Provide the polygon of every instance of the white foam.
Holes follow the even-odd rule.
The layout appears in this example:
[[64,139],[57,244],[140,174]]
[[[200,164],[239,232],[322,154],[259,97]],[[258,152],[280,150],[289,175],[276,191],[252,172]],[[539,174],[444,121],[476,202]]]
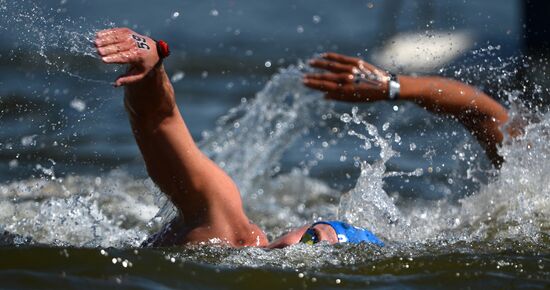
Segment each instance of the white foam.
[[[360,139],[364,148],[379,147],[380,153],[378,161],[369,163],[359,159],[361,174],[355,187],[338,202],[340,193],[324,183],[309,176],[309,167],[305,166],[285,174],[277,174],[281,156],[291,143],[310,129],[327,111],[327,103],[319,101],[320,95],[307,90],[301,84],[300,67],[293,67],[276,74],[254,100],[245,102],[222,118],[218,129],[211,133],[206,133],[202,148],[236,179],[241,189],[248,214],[274,237],[291,227],[299,226],[319,218],[333,218],[338,214],[341,218],[369,228],[390,243],[410,244],[435,242],[492,241],[500,239],[535,240],[548,233],[549,226],[550,172],[549,164],[550,114],[538,114],[539,121],[526,127],[526,134],[520,139],[507,141],[500,150],[506,161],[498,176],[474,195],[464,198],[458,203],[451,200],[405,202],[396,203],[397,196],[389,196],[384,190],[384,178],[388,176],[422,174],[418,169],[408,172],[387,172],[386,163],[397,154],[392,146],[395,139],[392,134],[381,138],[379,128],[363,120],[355,107],[348,115],[336,116],[336,120],[342,120],[341,137]],[[104,176],[71,176],[61,179],[55,177],[52,164],[52,175],[42,179],[30,179],[0,185],[0,226],[13,233],[31,237],[39,242],[50,243],[60,242],[80,246],[104,246],[137,245],[176,213],[171,205],[158,192],[149,180],[137,180],[122,172],[113,172]],[[244,256],[232,256],[229,260],[245,259],[248,254],[266,253],[250,249]],[[334,140],[321,140],[323,151]],[[289,249],[289,253],[304,250],[298,247]],[[264,257],[276,259],[279,254]],[[512,110],[512,116],[516,117],[517,110]]]

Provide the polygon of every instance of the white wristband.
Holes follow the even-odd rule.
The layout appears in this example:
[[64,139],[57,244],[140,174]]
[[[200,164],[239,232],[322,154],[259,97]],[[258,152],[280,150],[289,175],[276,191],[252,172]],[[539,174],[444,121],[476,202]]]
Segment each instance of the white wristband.
[[388,87],[389,95],[388,93],[389,100],[394,100],[398,99],[400,92],[400,84],[398,80],[397,75],[390,73],[390,79],[388,83]]

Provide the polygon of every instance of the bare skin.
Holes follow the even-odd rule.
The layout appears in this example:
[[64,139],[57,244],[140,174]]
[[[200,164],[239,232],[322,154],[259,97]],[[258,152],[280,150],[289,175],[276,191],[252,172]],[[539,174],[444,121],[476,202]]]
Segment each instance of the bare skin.
[[[125,105],[136,141],[143,156],[150,177],[171,200],[179,212],[179,217],[167,224],[164,230],[151,238],[150,246],[169,246],[199,243],[221,242],[233,247],[250,246],[272,248],[280,248],[298,243],[309,226],[304,226],[293,230],[270,244],[263,231],[249,220],[244,211],[239,191],[233,180],[198,148],[191,136],[176,104],[174,90],[159,58],[154,40],[126,28],[115,28],[98,32],[95,41],[98,53],[106,64],[128,64],[127,73],[119,77],[113,85],[125,87]],[[484,140],[489,148],[502,140],[502,134],[486,118],[496,118],[498,125],[506,120],[506,112],[469,86],[441,79],[436,82],[425,80],[415,87],[412,80],[402,75],[402,99],[410,99],[435,112],[459,115],[457,111],[468,108],[477,110],[471,115],[482,120],[476,123],[488,127],[476,133],[479,139]],[[386,76],[384,72],[366,63],[361,64],[360,68],[379,81],[350,85],[350,72],[355,72],[353,59],[335,55],[322,61],[314,60],[311,65],[330,71],[326,74],[305,76],[304,83],[309,87],[326,91],[329,98],[345,101],[373,101],[385,99],[387,88]],[[332,244],[339,242],[336,233],[329,225],[319,224],[312,227],[320,240]],[[457,86],[472,97],[453,102],[438,100],[440,88],[444,89],[445,95],[457,95]],[[489,106],[490,110],[481,107]]]
[[[400,75],[398,77],[401,87],[399,99],[413,102],[433,113],[449,116],[454,118],[463,124],[477,139],[486,151],[487,155],[495,166],[499,167],[503,159],[497,154],[497,146],[503,141],[503,134],[500,128],[508,119],[508,114],[506,109],[492,98],[473,87],[460,82],[439,77],[415,77]],[[326,53],[321,58],[310,61],[311,66],[325,71],[321,73],[304,75],[304,84],[311,88],[325,92],[327,99],[350,102],[372,102],[388,99],[388,87],[389,75],[382,70],[360,59],[333,53]],[[359,72],[372,76],[370,81],[356,83],[353,78]]]
[[[105,63],[129,64],[128,73],[116,80],[115,86],[125,86],[125,105],[136,141],[143,155],[150,177],[171,200],[178,209],[182,218],[185,222],[178,220],[172,222],[172,228],[156,241],[156,245],[171,245],[198,242],[209,242],[213,239],[218,239],[232,246],[267,246],[267,240],[264,233],[255,225],[250,222],[243,210],[239,191],[231,178],[199,150],[191,136],[177,107],[173,88],[159,59],[155,44],[151,38],[140,35],[126,28],[103,30],[97,33],[96,44],[99,53]],[[133,34],[144,40],[149,49],[139,48]]]
[[[301,237],[308,227],[303,227],[286,235],[270,245],[263,231],[249,220],[243,209],[242,202],[238,188],[229,176],[199,150],[188,130],[176,104],[174,90],[159,59],[154,40],[126,28],[116,28],[97,32],[95,43],[99,54],[105,63],[129,64],[128,72],[116,80],[113,85],[125,87],[125,105],[136,141],[144,158],[148,172],[151,178],[170,199],[179,211],[180,216],[169,223],[165,229],[151,239],[151,246],[168,246],[200,243],[221,242],[233,247],[253,246],[274,248],[298,243]],[[323,224],[316,227],[321,240],[337,241],[336,234]]]

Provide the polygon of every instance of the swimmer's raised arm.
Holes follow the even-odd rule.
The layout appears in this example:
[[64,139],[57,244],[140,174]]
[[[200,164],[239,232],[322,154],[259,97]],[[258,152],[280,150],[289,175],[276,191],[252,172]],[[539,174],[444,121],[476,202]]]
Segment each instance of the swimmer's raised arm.
[[222,170],[199,150],[187,128],[175,101],[174,90],[160,60],[154,40],[146,36],[140,35],[127,28],[116,28],[98,32],[95,43],[104,63],[129,64],[128,72],[116,80],[115,86],[125,86],[125,106],[128,112],[134,135],[145,161],[149,175],[180,211],[182,218],[172,224],[173,228],[154,243],[158,245],[169,245],[208,241],[216,238],[226,242],[233,246],[262,245],[267,243],[264,233],[249,221],[243,210],[240,194],[233,180]]
[[[438,77],[415,77],[403,75],[399,75],[400,90],[399,99],[413,102],[434,113],[451,116],[461,122],[478,140],[495,166],[500,166],[502,159],[498,154],[497,147],[503,140],[502,126],[508,119],[508,111],[496,101],[487,95],[473,87],[457,81]],[[304,84],[311,88],[326,92],[326,98],[336,100],[351,102],[370,102],[388,99],[389,81],[390,77],[388,73],[362,60],[333,53],[326,53],[319,59],[315,59],[310,62],[311,66],[328,71],[324,73],[304,75]],[[361,80],[356,79],[358,74],[362,76]]]

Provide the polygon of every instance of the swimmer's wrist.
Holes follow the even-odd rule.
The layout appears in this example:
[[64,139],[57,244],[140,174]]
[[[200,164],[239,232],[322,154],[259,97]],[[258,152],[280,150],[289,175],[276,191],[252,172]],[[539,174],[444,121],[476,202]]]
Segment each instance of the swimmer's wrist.
[[387,94],[388,100],[393,101],[399,99],[401,91],[401,86],[398,75],[390,72],[388,72],[387,90]]
[[163,65],[163,60],[169,56],[170,56],[171,52],[170,48],[168,44],[168,43],[163,40],[158,40],[152,39],[155,43],[157,55],[159,59],[158,60],[155,66],[155,67],[159,67]]
[[434,96],[430,93],[430,89],[432,86],[429,82],[425,82],[423,77],[412,76],[404,75],[399,75],[400,91],[399,95],[398,100],[409,101],[425,107],[426,102],[434,102]]

